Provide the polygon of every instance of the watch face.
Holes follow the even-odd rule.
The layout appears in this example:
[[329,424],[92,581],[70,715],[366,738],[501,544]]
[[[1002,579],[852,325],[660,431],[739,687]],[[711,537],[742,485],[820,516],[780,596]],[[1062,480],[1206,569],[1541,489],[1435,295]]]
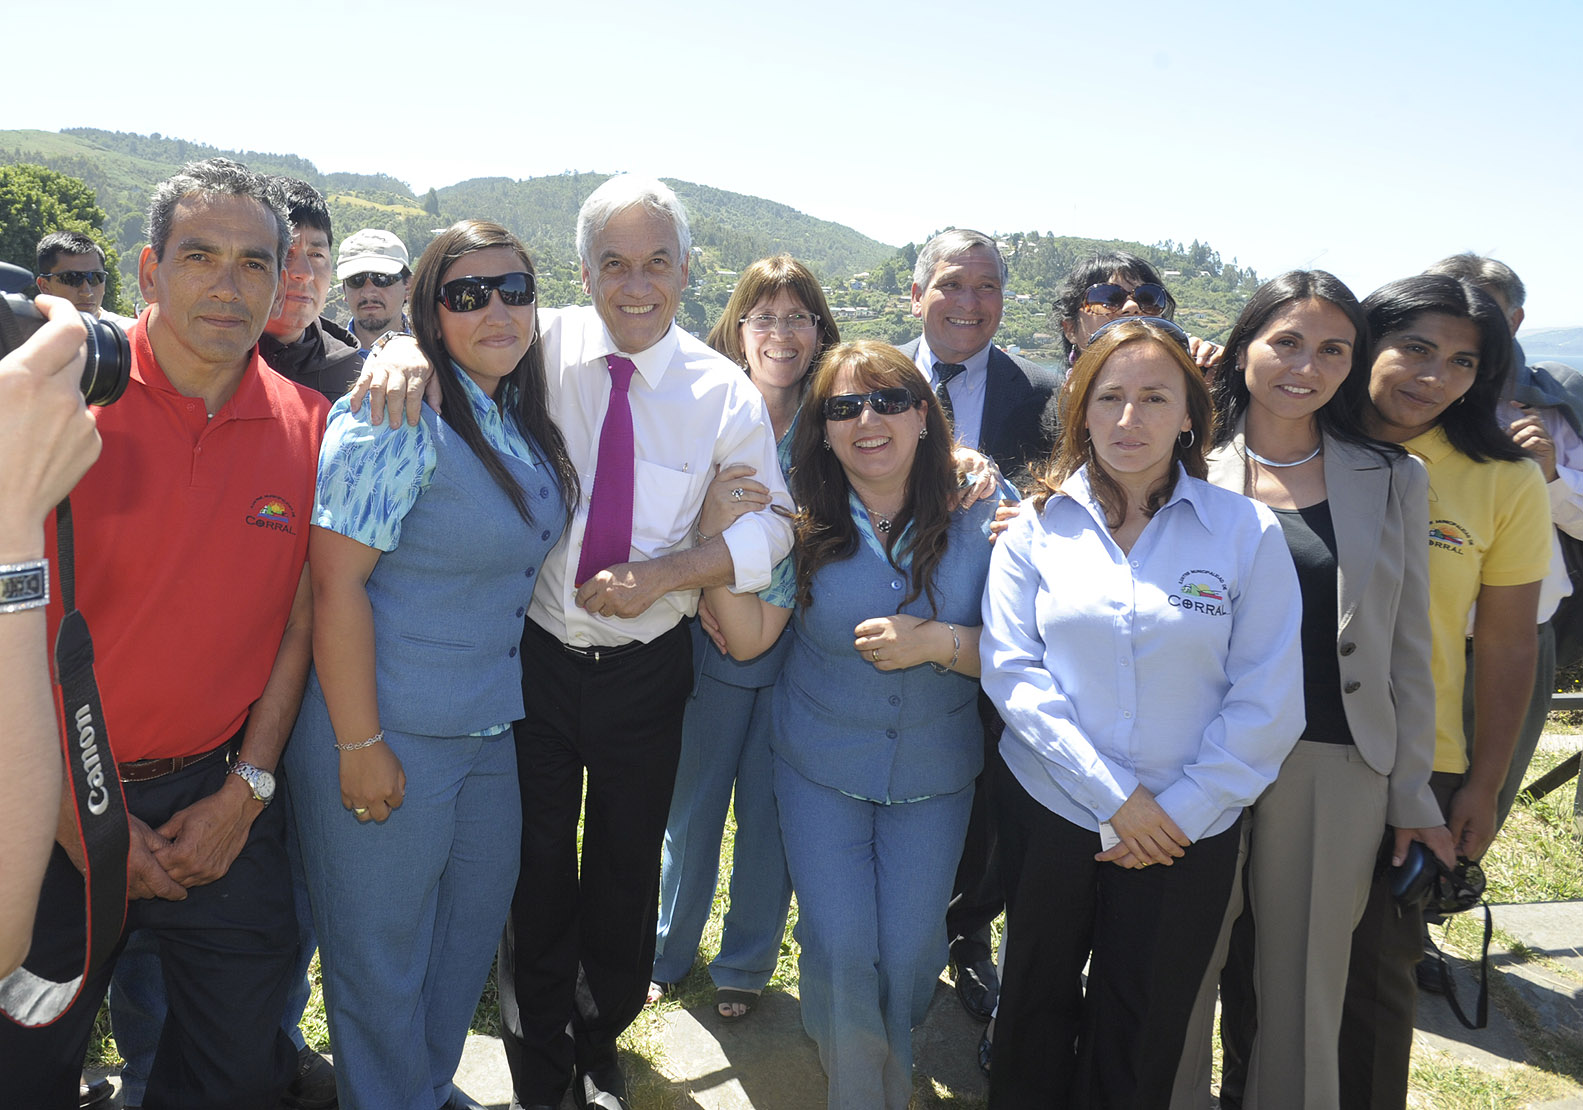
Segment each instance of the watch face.
[[238,761],[232,769],[249,787],[257,800],[267,804],[272,800],[276,786],[275,779],[272,774],[245,762]]

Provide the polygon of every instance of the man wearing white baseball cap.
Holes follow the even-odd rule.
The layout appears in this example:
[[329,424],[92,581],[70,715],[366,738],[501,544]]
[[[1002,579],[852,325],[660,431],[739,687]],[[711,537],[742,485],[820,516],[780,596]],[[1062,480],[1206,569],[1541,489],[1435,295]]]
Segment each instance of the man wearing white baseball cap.
[[408,250],[401,239],[391,232],[379,229],[363,229],[344,239],[339,252],[336,273],[353,316],[346,326],[357,340],[364,355],[379,337],[388,332],[405,332],[409,330],[404,310],[411,275]]

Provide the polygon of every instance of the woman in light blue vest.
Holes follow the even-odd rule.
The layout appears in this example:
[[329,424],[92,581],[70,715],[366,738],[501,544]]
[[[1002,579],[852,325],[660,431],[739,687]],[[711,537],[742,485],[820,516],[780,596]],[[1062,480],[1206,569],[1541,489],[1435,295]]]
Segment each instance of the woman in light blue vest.
[[[713,647],[699,622],[693,628],[695,687],[684,717],[681,753],[664,843],[656,949],[650,998],[654,1002],[690,972],[714,899],[726,813],[733,800],[736,824],[728,911],[724,920],[719,954],[710,964],[719,1016],[730,1021],[746,1016],[776,969],[792,893],[771,785],[769,735],[771,692],[791,639],[788,632],[760,658],[741,663]],[[757,261],[743,271],[720,320],[709,336],[709,344],[743,368],[764,398],[777,440],[783,471],[789,464],[791,439],[811,366],[840,337],[817,279],[801,262],[783,254]],[[742,513],[768,505],[768,489],[745,467],[731,467],[716,481],[698,526],[701,537],[716,535]]]
[[347,1110],[421,1110],[470,1104],[451,1082],[507,913],[518,873],[520,807],[510,723],[523,714],[519,641],[540,562],[561,533],[577,480],[546,406],[545,378],[536,324],[534,269],[524,247],[499,225],[464,220],[438,236],[414,268],[412,329],[441,383],[443,416],[425,406],[420,424],[391,430],[341,401],[332,411],[321,454],[309,558],[315,598],[314,667],[286,759],[316,929],[341,1106]]
[[904,1110],[912,1093],[911,1027],[922,1023],[946,954],[944,916],[983,756],[982,731],[976,708],[979,605],[991,550],[985,538],[994,503],[986,500],[962,511],[948,429],[931,390],[911,360],[889,345],[862,340],[834,347],[815,370],[793,444],[792,491],[800,510],[794,576],[783,563],[768,599],[710,590],[708,598],[733,655],[749,659],[774,642],[796,608],[791,645],[774,693],[771,738],[774,788],[799,915],[803,1025],[819,1046],[831,1108]]

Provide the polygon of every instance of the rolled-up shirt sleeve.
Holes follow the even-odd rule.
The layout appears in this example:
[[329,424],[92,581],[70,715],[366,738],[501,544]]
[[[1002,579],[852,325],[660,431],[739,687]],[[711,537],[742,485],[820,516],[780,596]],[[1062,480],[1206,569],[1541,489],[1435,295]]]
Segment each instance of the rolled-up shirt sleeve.
[[781,470],[772,426],[759,394],[750,384],[746,384],[739,402],[727,412],[715,453],[715,463],[721,468],[742,463],[756,468],[755,479],[769,488],[773,504],[760,511],[744,514],[721,533],[733,560],[734,581],[731,587],[733,593],[756,592],[769,587],[774,567],[790,553],[793,539],[792,504]]

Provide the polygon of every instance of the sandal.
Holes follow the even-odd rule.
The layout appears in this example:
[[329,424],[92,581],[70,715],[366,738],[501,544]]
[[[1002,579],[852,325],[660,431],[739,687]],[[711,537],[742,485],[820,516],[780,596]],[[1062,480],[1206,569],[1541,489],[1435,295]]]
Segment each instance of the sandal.
[[741,990],[729,988],[717,988],[715,999],[718,1017],[726,1021],[737,1021],[749,1015],[762,994],[762,990]]
[[680,983],[651,981],[649,985],[646,1000],[646,1005],[653,1005],[677,993]]

